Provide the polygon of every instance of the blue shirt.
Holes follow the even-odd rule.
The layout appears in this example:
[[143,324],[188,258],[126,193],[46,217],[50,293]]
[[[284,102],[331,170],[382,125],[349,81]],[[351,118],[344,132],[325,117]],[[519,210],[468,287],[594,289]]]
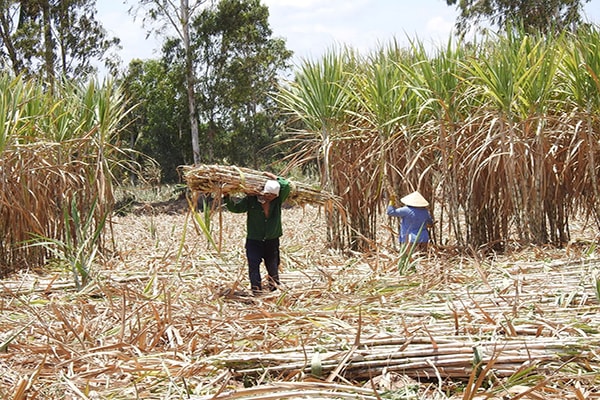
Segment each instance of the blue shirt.
[[389,204],[387,210],[387,215],[401,218],[399,237],[399,242],[402,243],[415,243],[413,242],[424,243],[429,242],[429,234],[426,226],[434,224],[432,218],[429,212],[426,208],[406,206],[400,208],[396,208]]

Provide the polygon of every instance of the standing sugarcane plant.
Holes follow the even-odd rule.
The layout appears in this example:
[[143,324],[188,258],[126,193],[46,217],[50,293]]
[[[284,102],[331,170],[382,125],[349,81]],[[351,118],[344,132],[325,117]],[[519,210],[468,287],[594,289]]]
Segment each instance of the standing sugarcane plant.
[[472,83],[472,99],[480,105],[476,111],[482,116],[473,122],[478,125],[471,132],[487,132],[480,142],[479,147],[467,150],[479,156],[470,158],[466,153],[463,159],[469,161],[465,170],[473,171],[466,176],[467,181],[464,185],[472,188],[467,202],[469,223],[471,227],[469,241],[477,245],[488,243],[499,249],[503,248],[506,239],[509,235],[509,222],[513,223],[521,241],[529,241],[529,232],[526,215],[526,197],[532,181],[527,141],[521,129],[521,100],[524,83],[531,78],[532,71],[528,69],[527,56],[528,42],[514,36],[486,45],[491,51],[491,56],[471,58],[466,67]]
[[590,217],[600,226],[600,192],[598,188],[600,147],[600,77],[599,34],[596,28],[588,27],[574,34],[534,34],[515,28],[502,35],[483,37],[479,43],[450,43],[436,51],[427,51],[416,40],[410,49],[399,49],[394,45],[377,51],[369,57],[347,50],[337,55],[330,53],[319,62],[308,62],[301,66],[295,81],[277,95],[280,105],[292,116],[297,150],[291,157],[301,164],[315,159],[321,162],[322,182],[345,200],[349,215],[346,227],[336,226],[336,232],[345,232],[353,249],[369,249],[376,236],[375,222],[378,211],[371,198],[380,198],[386,180],[390,182],[386,189],[399,195],[416,189],[435,202],[434,213],[444,231],[434,233],[440,243],[452,240],[460,245],[476,249],[504,250],[511,242],[560,245],[569,239],[569,221],[579,215]]
[[[462,45],[449,40],[445,47],[440,49],[430,58],[423,44],[417,41],[413,42],[412,47],[413,58],[411,62],[401,66],[405,74],[407,84],[420,105],[415,112],[415,124],[420,126],[424,136],[431,138],[431,146],[428,150],[428,160],[439,179],[417,188],[428,198],[433,199],[437,192],[445,201],[441,203],[437,219],[441,226],[445,221],[444,211],[447,210],[449,233],[459,245],[464,245],[461,222],[462,206],[461,164],[456,156],[460,150],[460,134],[459,127],[468,112],[465,108],[465,103],[456,100],[464,96],[466,85],[462,79],[464,75],[462,61],[468,54]],[[437,239],[440,243],[446,239],[442,237],[443,230],[439,230]],[[396,153],[402,149],[393,149]],[[410,187],[403,190],[409,191]]]
[[[340,54],[330,51],[325,55],[321,61],[306,61],[296,75],[296,79],[283,88],[274,96],[280,106],[289,117],[292,124],[300,124],[300,128],[291,134],[289,141],[295,144],[295,150],[287,159],[290,163],[290,168],[312,162],[316,162],[321,175],[321,187],[338,195],[341,189],[335,187],[335,182],[330,179],[336,168],[332,163],[334,145],[340,138],[340,133],[344,131],[344,117],[347,107],[347,92],[344,88],[348,77],[345,71],[345,67],[348,63],[348,54]],[[336,215],[328,214],[328,238],[334,247],[343,247],[347,233],[343,228],[343,223]]]
[[[345,164],[336,175],[339,187],[348,187],[345,198],[351,221],[352,231],[354,235],[351,241],[355,249],[369,249],[376,239],[378,210],[384,190],[390,191],[393,186],[388,173],[395,161],[389,158],[393,153],[389,151],[393,136],[402,122],[398,112],[402,107],[407,86],[402,85],[401,72],[394,62],[395,58],[402,56],[396,44],[383,49],[365,62],[362,68],[356,70],[347,88],[351,106],[347,114],[351,128],[347,139],[354,144],[348,152],[352,161]],[[350,148],[348,141],[343,141],[339,144],[346,149]]]
[[565,151],[562,166],[558,172],[565,185],[565,192],[569,192],[570,198],[566,199],[565,207],[572,209],[578,204],[583,204],[586,215],[594,217],[596,225],[600,225],[600,190],[598,186],[598,180],[600,176],[600,104],[600,31],[584,27],[574,36],[567,36],[570,40],[562,45],[566,50],[560,66],[562,102],[565,108],[555,117],[560,121],[562,130],[565,137],[564,144]]
[[[120,166],[124,151],[113,144],[121,119],[127,114],[119,88],[110,82],[105,82],[103,87],[92,81],[86,84],[76,84],[65,82],[51,93],[40,83],[2,75],[0,79],[0,137],[1,149],[0,166],[3,190],[0,196],[0,254],[4,261],[0,276],[19,268],[43,266],[52,256],[68,260],[76,277],[76,285],[81,288],[88,281],[92,261],[103,242],[103,231],[114,200],[112,190],[113,172]],[[32,240],[37,241],[39,245],[32,245]]]
[[64,239],[39,236],[34,236],[27,244],[31,246],[40,246],[47,250],[52,257],[51,263],[72,273],[73,278],[76,289],[80,290],[90,282],[93,267],[97,254],[100,249],[100,240],[106,221],[107,214],[102,215],[100,220],[96,222],[96,208],[97,204],[96,200],[86,215],[81,215],[77,203],[77,198],[73,196],[69,207],[65,208],[63,212],[65,231]]

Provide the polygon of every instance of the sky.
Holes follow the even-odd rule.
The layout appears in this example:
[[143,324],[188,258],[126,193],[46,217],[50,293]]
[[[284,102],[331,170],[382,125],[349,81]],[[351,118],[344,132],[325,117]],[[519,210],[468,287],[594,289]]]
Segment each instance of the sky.
[[[349,46],[363,53],[367,53],[395,39],[401,45],[409,45],[409,39],[417,39],[424,44],[433,48],[448,41],[458,14],[454,6],[448,6],[445,0],[262,0],[263,4],[269,7],[270,16],[269,21],[274,37],[286,39],[287,48],[294,52],[293,62],[297,63],[306,58],[317,58],[329,49]],[[110,34],[120,38],[123,49],[118,53],[125,66],[134,58],[146,59],[157,58],[161,42],[152,35],[148,37],[139,17],[135,19],[127,11],[132,5],[136,4],[136,0],[97,0],[98,19]],[[600,0],[591,0],[586,6],[585,11],[587,20],[600,25]]]

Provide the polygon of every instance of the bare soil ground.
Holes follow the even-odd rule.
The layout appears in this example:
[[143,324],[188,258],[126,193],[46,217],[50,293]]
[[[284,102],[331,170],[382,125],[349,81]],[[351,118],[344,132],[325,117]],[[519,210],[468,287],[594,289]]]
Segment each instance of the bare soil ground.
[[401,274],[398,267],[399,255],[394,247],[393,230],[383,218],[379,250],[373,254],[344,253],[328,248],[322,211],[312,206],[285,210],[280,290],[258,297],[250,296],[243,248],[245,217],[225,212],[212,214],[212,233],[219,249],[214,249],[194,225],[184,201],[138,205],[129,215],[113,217],[110,250],[92,272],[95,280],[82,291],[75,291],[72,277],[61,268],[40,273],[24,271],[0,283],[0,397],[8,399],[265,399],[288,398],[423,399],[520,398],[543,399],[580,399],[600,397],[600,316],[599,289],[600,264],[591,244],[560,249],[527,248],[505,256],[478,258],[440,249],[415,258],[412,268]]

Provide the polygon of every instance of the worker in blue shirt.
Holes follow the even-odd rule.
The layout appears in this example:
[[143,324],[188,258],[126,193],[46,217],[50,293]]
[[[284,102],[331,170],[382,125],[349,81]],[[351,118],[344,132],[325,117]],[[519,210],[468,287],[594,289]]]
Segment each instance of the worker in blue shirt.
[[395,205],[396,201],[394,195],[391,196],[387,209],[387,215],[400,218],[399,243],[414,244],[416,249],[422,251],[426,251],[430,238],[428,230],[433,224],[433,220],[427,208],[429,205],[428,201],[417,191],[416,191],[404,197],[400,201],[405,205],[396,209]]

